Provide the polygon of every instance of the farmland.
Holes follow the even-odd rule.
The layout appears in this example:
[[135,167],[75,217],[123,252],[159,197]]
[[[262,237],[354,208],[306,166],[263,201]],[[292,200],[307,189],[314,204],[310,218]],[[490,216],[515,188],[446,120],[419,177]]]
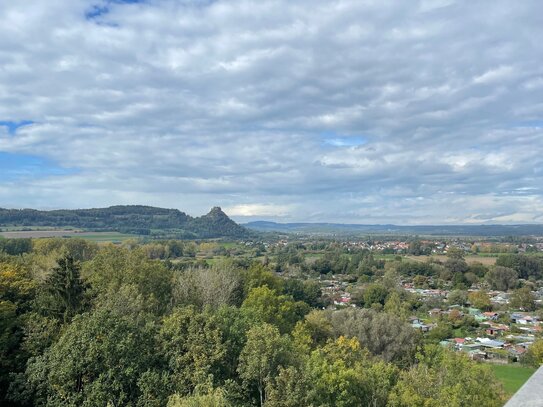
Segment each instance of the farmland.
[[137,235],[125,234],[114,232],[97,232],[77,230],[49,229],[51,230],[37,229],[33,229],[31,230],[13,230],[0,232],[0,236],[6,238],[43,238],[64,237],[68,238],[75,237],[97,242],[120,242],[132,238],[137,238]]

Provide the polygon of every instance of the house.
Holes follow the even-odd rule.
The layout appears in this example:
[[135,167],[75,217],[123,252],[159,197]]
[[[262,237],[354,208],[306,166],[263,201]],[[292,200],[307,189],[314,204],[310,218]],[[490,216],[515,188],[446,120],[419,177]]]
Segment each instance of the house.
[[428,332],[432,327],[433,326],[425,324],[419,323],[413,323],[412,326],[413,328],[418,329],[422,332]]
[[470,350],[468,353],[470,359],[478,361],[487,359],[488,356],[487,353],[480,350]]
[[468,311],[469,315],[474,315],[472,316],[481,315],[481,313],[480,309],[471,307],[467,309],[469,310]]
[[505,343],[501,341],[494,340],[487,338],[477,338],[476,341],[480,343],[482,347],[490,348],[495,349],[500,349],[504,347]]
[[499,325],[491,325],[490,327],[485,330],[486,334],[492,336],[494,336],[499,335],[508,330],[509,329],[505,326]]
[[457,349],[462,349],[464,344],[465,344],[466,340],[467,339],[461,338],[453,338],[452,341]]
[[511,314],[511,322],[516,323],[524,325],[534,324],[534,323],[538,322],[539,318],[535,316],[529,315],[525,313],[515,313]]
[[484,312],[482,315],[486,317],[489,320],[496,321],[498,319],[499,315],[498,313],[494,312]]
[[523,317],[518,319],[517,320],[516,322],[520,324],[526,325],[529,324],[533,324],[534,322],[534,318],[528,315],[527,315]]

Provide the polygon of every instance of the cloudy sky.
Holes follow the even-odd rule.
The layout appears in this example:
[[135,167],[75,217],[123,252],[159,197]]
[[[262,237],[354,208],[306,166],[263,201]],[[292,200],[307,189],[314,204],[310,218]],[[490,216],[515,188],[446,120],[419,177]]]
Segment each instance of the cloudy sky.
[[360,223],[435,224],[543,222],[543,3],[539,0],[508,1],[268,0],[157,0],[135,1],[77,0],[0,0],[0,207],[72,208],[127,204],[144,204],[175,208],[197,216],[218,204],[236,220],[321,221]]

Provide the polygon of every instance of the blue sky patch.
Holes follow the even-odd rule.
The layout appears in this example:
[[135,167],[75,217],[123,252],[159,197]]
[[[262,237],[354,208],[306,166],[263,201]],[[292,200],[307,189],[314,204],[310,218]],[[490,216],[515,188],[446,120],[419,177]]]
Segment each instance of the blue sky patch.
[[13,121],[0,121],[0,126],[7,127],[9,133],[11,134],[15,134],[17,130],[21,127],[33,124],[33,121],[25,120],[17,122]]
[[0,181],[11,181],[26,178],[38,178],[56,175],[65,175],[74,173],[75,170],[62,167],[50,160],[40,157],[31,155],[14,153],[0,152]]
[[327,146],[338,147],[350,147],[359,146],[367,143],[367,139],[361,136],[346,136],[340,135],[334,132],[325,132],[320,134],[323,139],[323,145]]
[[110,9],[109,6],[111,4],[131,4],[144,3],[146,0],[107,0],[104,4],[100,5],[96,4],[91,7],[85,14],[85,18],[88,20],[92,20],[97,18],[108,13]]

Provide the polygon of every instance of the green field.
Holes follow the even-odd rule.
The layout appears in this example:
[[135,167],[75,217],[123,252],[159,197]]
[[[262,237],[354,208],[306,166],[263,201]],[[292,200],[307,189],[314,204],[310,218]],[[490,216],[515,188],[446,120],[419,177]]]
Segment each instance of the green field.
[[498,380],[500,380],[502,383],[506,392],[510,396],[517,392],[519,389],[529,378],[535,371],[537,369],[515,365],[491,365],[491,369],[494,373]]
[[32,238],[36,239],[43,238],[79,238],[88,240],[99,243],[110,242],[116,243],[133,238],[138,238],[141,236],[130,234],[125,234],[113,231],[109,232],[103,232],[87,231],[79,229],[49,228],[28,226],[23,228],[3,227],[0,230],[0,238]]
[[137,239],[140,237],[136,235],[124,234],[116,232],[91,232],[87,233],[83,232],[78,234],[74,237],[80,238],[98,243],[112,242],[113,243],[121,242],[125,240],[133,238]]

